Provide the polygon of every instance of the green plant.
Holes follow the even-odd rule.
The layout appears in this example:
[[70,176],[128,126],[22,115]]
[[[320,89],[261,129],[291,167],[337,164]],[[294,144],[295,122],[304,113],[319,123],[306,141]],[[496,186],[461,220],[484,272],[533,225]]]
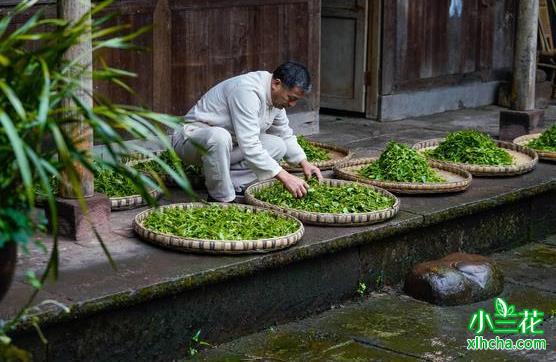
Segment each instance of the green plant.
[[[114,18],[113,14],[104,15],[100,12],[110,4],[110,0],[98,3],[86,16],[74,22],[57,19],[46,19],[39,10],[13,32],[6,30],[14,18],[31,11],[37,0],[22,0],[12,12],[0,19],[0,165],[0,249],[9,241],[25,247],[37,229],[44,229],[44,219],[34,219],[31,214],[36,202],[35,189],[44,193],[53,235],[53,243],[48,263],[40,279],[41,283],[49,276],[56,277],[58,268],[58,213],[51,178],[60,179],[63,173],[84,209],[86,209],[80,182],[80,168],[94,172],[94,163],[107,167],[117,174],[129,179],[149,204],[157,202],[149,192],[153,188],[160,189],[164,186],[152,178],[117,160],[124,154],[139,153],[147,157],[155,157],[149,150],[138,145],[123,142],[128,138],[161,143],[162,147],[174,153],[165,129],[179,127],[180,118],[152,112],[139,107],[113,104],[99,94],[94,94],[94,107],[82,102],[81,78],[89,78],[114,84],[130,90],[124,81],[135,74],[109,67],[101,58],[97,63],[101,65],[91,73],[76,60],[65,60],[64,55],[69,48],[80,43],[89,33],[93,43],[93,53],[96,58],[105,49],[135,49],[131,41],[146,30],[119,35],[126,27],[119,25],[110,27],[104,26]],[[67,127],[82,124],[90,129],[98,142],[104,144],[110,157],[106,159],[79,147],[83,140],[75,138]],[[184,189],[191,192],[186,176],[181,168],[174,169],[162,160],[155,159],[156,163]],[[16,324],[37,293],[37,289],[19,314],[0,328],[0,336],[5,336]],[[106,248],[99,237],[108,258],[112,262]]]
[[95,167],[95,185],[94,183],[95,192],[99,192],[104,194],[109,197],[120,197],[134,195],[139,193],[135,184],[132,178],[126,176],[116,172],[108,167],[99,165]]
[[295,220],[283,218],[268,211],[255,211],[234,206],[224,208],[219,206],[208,205],[204,207],[186,209],[176,208],[166,208],[150,214],[143,222],[143,226],[151,230],[183,237],[213,240],[253,240],[283,236],[293,233],[300,227]]
[[432,183],[433,182],[446,182],[443,178],[429,166],[425,157],[406,145],[392,141],[390,141],[378,160],[367,166],[360,169],[359,172],[362,176],[375,180],[382,181]]
[[[162,152],[158,157],[175,170],[179,169],[181,167],[186,175],[191,177],[196,176],[202,175],[202,168],[197,165],[192,165],[183,163],[179,157],[174,153],[167,151]],[[158,163],[152,160],[147,160],[147,161],[135,163],[133,167],[141,172],[154,173],[160,176],[168,177],[167,173],[160,167]]]
[[365,292],[367,291],[367,287],[366,283],[362,282],[359,282],[358,285],[357,292],[361,297],[364,296]]
[[325,161],[330,159],[330,156],[327,150],[312,144],[306,138],[302,136],[298,136],[297,139],[298,143],[304,151],[307,157],[307,160],[311,162]]
[[333,186],[322,183],[320,183],[314,178],[308,181],[310,187],[305,197],[299,199],[294,197],[282,184],[277,182],[270,186],[255,193],[255,198],[281,207],[288,208],[298,209],[311,212],[330,213],[357,213],[374,211],[389,208],[395,203],[394,199],[378,192],[369,187],[353,184],[347,184],[339,186]]
[[544,151],[549,151],[556,152],[556,123],[548,129],[543,132],[540,137],[529,142],[527,146],[534,149]]
[[484,165],[512,165],[512,157],[507,151],[497,146],[490,136],[481,132],[474,130],[463,130],[450,133],[443,142],[441,142],[437,148],[425,152],[426,156],[437,160],[461,163]]
[[[94,183],[94,188],[95,192],[102,193],[109,197],[120,197],[140,194],[132,179],[114,171],[104,165],[99,165],[94,162],[94,174],[95,178]],[[50,178],[49,184],[52,190],[55,195],[58,195],[59,184],[59,180],[54,176]],[[37,197],[44,198],[48,194],[40,188],[35,190]]]
[[199,349],[202,347],[206,347],[211,346],[210,344],[205,341],[200,337],[201,333],[201,330],[197,330],[197,331],[191,338],[188,349],[188,355],[191,357],[195,356],[199,353]]

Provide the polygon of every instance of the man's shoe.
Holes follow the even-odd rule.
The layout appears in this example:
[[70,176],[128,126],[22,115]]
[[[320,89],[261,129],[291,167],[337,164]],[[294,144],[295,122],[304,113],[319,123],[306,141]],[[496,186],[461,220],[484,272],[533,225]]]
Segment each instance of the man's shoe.
[[[225,203],[214,198],[209,194],[207,198],[207,202],[210,202]],[[237,198],[227,203],[242,203],[243,200],[240,201],[238,200],[238,196],[235,197]],[[243,198],[244,197],[239,197],[239,198]]]

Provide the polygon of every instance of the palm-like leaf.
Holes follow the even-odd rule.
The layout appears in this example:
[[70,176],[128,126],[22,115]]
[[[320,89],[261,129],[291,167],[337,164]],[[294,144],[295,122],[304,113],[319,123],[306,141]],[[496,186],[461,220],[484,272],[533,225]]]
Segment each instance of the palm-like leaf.
[[[138,140],[159,142],[162,147],[174,152],[166,134],[166,127],[178,127],[179,118],[161,114],[133,106],[112,104],[100,95],[91,95],[94,99],[94,107],[81,102],[77,94],[81,91],[79,79],[85,77],[110,82],[131,91],[124,80],[135,75],[124,70],[112,68],[100,60],[101,67],[90,74],[80,66],[78,60],[64,61],[63,55],[72,46],[78,43],[86,33],[92,34],[94,55],[106,48],[130,49],[135,47],[130,41],[147,30],[143,29],[122,35],[123,26],[103,27],[113,16],[99,14],[112,1],[104,1],[90,11],[97,16],[91,23],[85,17],[74,23],[58,19],[44,19],[39,11],[11,33],[7,30],[14,17],[24,11],[29,11],[36,1],[25,0],[21,2],[13,12],[0,20],[0,166],[0,210],[14,209],[23,211],[30,220],[30,211],[35,205],[34,190],[41,190],[46,197],[46,202],[55,230],[57,222],[55,198],[56,190],[52,189],[50,179],[65,176],[80,197],[79,166],[93,171],[95,163],[108,167],[115,172],[130,178],[143,197],[152,205],[155,201],[149,192],[150,188],[164,189],[160,178],[147,176],[119,161],[122,156],[134,152],[150,157],[155,157],[150,151],[139,146],[123,142],[130,137]],[[104,144],[111,158],[103,159],[78,148],[79,139],[73,139],[64,126],[78,121],[91,128],[98,142]],[[176,170],[162,160],[156,161],[183,189],[192,192],[182,168]],[[0,224],[0,246],[16,232]],[[70,110],[64,99],[73,99],[73,105]]]

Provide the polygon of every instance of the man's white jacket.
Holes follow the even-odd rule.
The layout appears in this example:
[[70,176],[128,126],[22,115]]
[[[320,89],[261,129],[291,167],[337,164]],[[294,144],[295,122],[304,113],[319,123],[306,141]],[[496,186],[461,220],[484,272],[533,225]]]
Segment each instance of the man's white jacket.
[[272,74],[266,71],[256,71],[237,76],[224,81],[211,88],[189,111],[184,117],[186,121],[183,131],[186,137],[195,129],[199,127],[214,126],[222,127],[230,132],[234,145],[238,145],[249,167],[255,174],[259,180],[272,178],[281,171],[280,165],[268,153],[263,147],[260,141],[259,135],[265,133],[278,136],[285,142],[286,148],[285,160],[290,163],[296,164],[307,158],[304,152],[298,144],[284,109],[278,109],[272,105],[271,96],[271,86]]

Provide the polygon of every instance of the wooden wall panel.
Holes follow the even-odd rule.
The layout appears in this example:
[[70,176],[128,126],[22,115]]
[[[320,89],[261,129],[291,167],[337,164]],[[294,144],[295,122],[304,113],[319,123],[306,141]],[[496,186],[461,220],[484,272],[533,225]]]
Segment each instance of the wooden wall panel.
[[266,70],[271,71],[279,64],[289,59],[294,59],[308,65],[313,77],[315,91],[305,100],[299,103],[292,112],[318,110],[318,75],[319,43],[314,41],[314,34],[319,18],[319,1],[304,0],[300,1],[256,1],[250,0],[225,2],[217,0],[209,3],[201,1],[169,1],[172,26],[172,92],[171,111],[175,114],[183,114],[213,85],[231,76],[254,70]]
[[[116,0],[107,11],[114,11],[120,14],[111,24],[131,24],[131,32],[147,26],[153,29],[137,38],[134,43],[149,50],[145,52],[134,51],[106,50],[100,55],[109,66],[125,69],[137,74],[136,78],[128,79],[128,83],[138,94],[133,95],[120,88],[105,82],[95,82],[94,91],[118,103],[139,104],[160,111],[183,115],[211,86],[229,77],[253,70],[273,70],[276,66],[289,59],[297,60],[308,65],[313,81],[313,92],[289,112],[318,112],[319,100],[320,17],[320,0]],[[56,17],[55,0],[40,0],[41,5],[33,9],[46,8],[48,16]],[[0,13],[7,11],[18,2],[13,0],[0,0]],[[27,16],[21,16],[12,27],[24,21]],[[98,68],[102,63],[98,57],[93,65]]]
[[[486,81],[501,78],[500,67],[507,68],[508,64],[499,60],[512,57],[513,31],[515,10],[514,0],[493,1],[489,0],[461,0],[461,11],[454,11],[450,15],[450,6],[458,0],[397,0],[393,2],[387,1],[384,6],[383,51],[383,70],[382,95],[404,91],[444,85],[457,84],[466,79],[476,79]],[[506,30],[500,32],[500,27]]]

